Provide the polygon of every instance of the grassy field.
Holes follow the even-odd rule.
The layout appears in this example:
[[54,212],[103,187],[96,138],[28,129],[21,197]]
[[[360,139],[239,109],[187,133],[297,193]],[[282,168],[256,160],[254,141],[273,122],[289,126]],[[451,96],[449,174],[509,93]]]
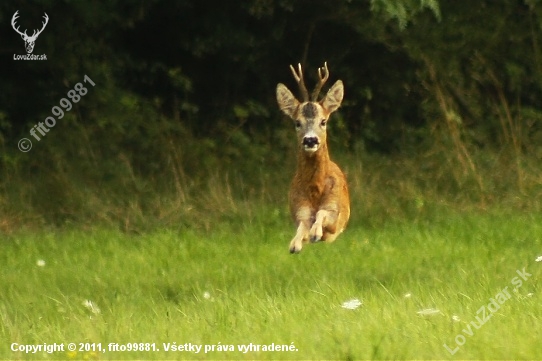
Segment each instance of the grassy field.
[[[20,232],[1,239],[0,318],[0,359],[397,359],[538,359],[542,356],[541,339],[542,308],[539,279],[542,272],[542,262],[535,262],[542,253],[542,216],[494,213],[444,214],[428,222],[391,221],[380,227],[364,226],[353,220],[346,232],[334,243],[307,245],[299,255],[288,254],[288,243],[295,232],[286,215],[260,216],[245,222],[216,224],[209,232],[172,229],[134,235],[103,229]],[[11,348],[43,344],[64,343],[64,352],[26,354]],[[146,343],[153,351],[113,352],[108,344]],[[67,351],[70,342],[96,347],[105,351]],[[362,303],[355,309],[344,308],[342,304],[355,298]],[[276,351],[274,344],[288,350]],[[501,297],[508,292],[509,299]]]

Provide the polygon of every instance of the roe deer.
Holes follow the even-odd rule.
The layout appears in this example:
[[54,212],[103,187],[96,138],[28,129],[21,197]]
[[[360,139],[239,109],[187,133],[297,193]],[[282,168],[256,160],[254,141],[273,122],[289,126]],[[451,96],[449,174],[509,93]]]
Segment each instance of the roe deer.
[[294,121],[297,133],[298,144],[297,159],[297,169],[289,190],[289,205],[291,214],[297,226],[297,231],[290,244],[290,253],[297,253],[301,251],[303,243],[322,241],[332,242],[345,228],[350,215],[350,204],[347,184],[345,176],[339,167],[331,161],[329,156],[326,137],[326,125],[331,113],[338,109],[342,101],[344,92],[342,80],[338,80],[329,90],[322,100],[317,100],[322,87],[329,77],[328,64],[324,62],[324,67],[318,69],[319,80],[309,101],[309,95],[304,83],[301,64],[298,65],[298,72],[290,65],[292,73],[298,84],[303,99],[300,103],[282,82],[277,85],[276,95],[278,104],[281,110]]

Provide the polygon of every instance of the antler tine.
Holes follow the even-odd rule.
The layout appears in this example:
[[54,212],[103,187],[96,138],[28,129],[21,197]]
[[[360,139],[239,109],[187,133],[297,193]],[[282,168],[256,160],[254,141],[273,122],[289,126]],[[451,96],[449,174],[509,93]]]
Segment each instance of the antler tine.
[[47,14],[45,12],[44,14],[46,15],[42,16],[46,19],[44,20],[46,21],[42,22],[42,27],[38,32],[37,34],[39,35],[44,29],[48,23],[49,18]]
[[45,12],[44,14],[46,15],[42,16],[45,18],[45,22],[41,24],[43,24],[43,28],[44,27],[48,24],[49,18],[47,14]]
[[297,73],[295,69],[291,64],[290,66],[294,79],[297,81],[300,92],[303,99],[303,103],[309,101],[309,95],[306,87],[304,83],[302,68],[301,64],[299,62],[298,67],[298,71]]
[[329,77],[329,71],[327,66],[327,62],[324,62],[324,67],[322,67],[318,68],[318,72],[319,80],[312,94],[312,101],[317,101],[320,92],[322,87],[328,79]]
[[18,11],[18,9],[13,16],[12,19],[11,23],[14,30],[21,35],[26,35],[26,29],[24,33],[23,33],[19,30],[19,26],[16,27],[16,21],[19,16]]

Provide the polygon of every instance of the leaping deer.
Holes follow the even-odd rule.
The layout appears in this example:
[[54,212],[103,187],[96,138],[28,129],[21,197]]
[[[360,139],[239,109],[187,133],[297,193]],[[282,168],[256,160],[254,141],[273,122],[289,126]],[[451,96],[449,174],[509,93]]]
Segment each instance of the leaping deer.
[[49,19],[47,14],[44,15],[45,20],[42,24],[42,28],[39,30],[34,30],[32,36],[28,36],[26,33],[27,29],[23,32],[19,31],[18,25],[16,28],[16,20],[18,17],[18,9],[13,16],[11,23],[13,28],[16,32],[20,34],[25,43],[25,47],[28,54],[32,53],[38,36],[39,36],[46,26]]
[[290,65],[291,72],[298,84],[302,97],[302,102],[299,102],[284,84],[278,83],[276,91],[277,101],[280,109],[294,121],[297,133],[298,144],[297,161],[297,169],[289,190],[289,202],[290,212],[297,226],[297,231],[289,246],[290,253],[296,253],[300,252],[304,243],[321,241],[332,242],[345,228],[350,215],[350,207],[349,194],[345,175],[338,166],[330,160],[327,144],[326,131],[326,124],[332,112],[338,109],[342,101],[344,93],[343,83],[340,79],[332,86],[322,100],[317,101],[321,88],[330,76],[326,62],[323,67],[318,69],[319,80],[313,92],[310,101],[308,92],[304,82],[302,68],[300,63],[297,71]]

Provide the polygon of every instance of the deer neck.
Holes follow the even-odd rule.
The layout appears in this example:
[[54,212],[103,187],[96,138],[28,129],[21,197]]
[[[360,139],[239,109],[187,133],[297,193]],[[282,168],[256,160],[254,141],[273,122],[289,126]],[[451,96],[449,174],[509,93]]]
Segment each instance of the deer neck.
[[305,184],[316,183],[321,184],[327,174],[330,161],[327,145],[324,143],[314,154],[308,154],[301,148],[298,152],[298,168],[297,173],[300,178],[302,178]]

